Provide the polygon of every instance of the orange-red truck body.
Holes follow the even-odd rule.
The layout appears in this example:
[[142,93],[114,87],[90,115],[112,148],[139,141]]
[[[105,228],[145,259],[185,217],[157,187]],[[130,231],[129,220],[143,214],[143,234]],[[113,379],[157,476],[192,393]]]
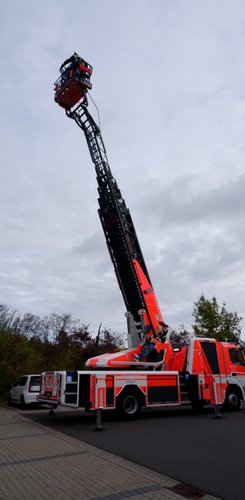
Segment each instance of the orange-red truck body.
[[219,405],[226,403],[229,394],[238,394],[241,402],[245,397],[245,360],[244,353],[239,345],[223,342],[219,342],[213,339],[198,339],[194,338],[190,340],[189,345],[180,347],[170,353],[167,360],[163,362],[162,369],[150,370],[143,364],[142,369],[129,370],[125,369],[112,369],[106,368],[102,370],[78,371],[70,372],[66,371],[44,372],[42,376],[40,395],[37,399],[41,402],[56,405],[70,406],[87,410],[108,409],[116,409],[119,402],[133,394],[140,401],[140,405],[144,407],[174,406],[188,403],[195,407],[206,404]]

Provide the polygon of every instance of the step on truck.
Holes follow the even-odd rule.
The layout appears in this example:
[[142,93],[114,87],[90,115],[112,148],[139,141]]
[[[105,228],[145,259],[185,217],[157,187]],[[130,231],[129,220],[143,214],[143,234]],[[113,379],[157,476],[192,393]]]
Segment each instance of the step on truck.
[[[138,415],[142,407],[159,407],[190,404],[195,408],[200,408],[207,404],[213,404],[217,410],[221,404],[230,409],[238,409],[245,396],[245,362],[244,351],[240,344],[221,342],[208,338],[190,338],[185,345],[174,345],[171,341],[171,330],[166,327],[143,255],[130,212],[110,168],[106,150],[100,129],[88,110],[88,92],[92,87],[90,80],[93,70],[91,65],[75,53],[61,65],[61,74],[54,85],[54,100],[79,127],[83,131],[95,169],[98,189],[99,216],[110,256],[126,309],[128,336],[128,349],[115,353],[109,353],[91,358],[86,363],[88,370],[46,372],[42,374],[39,401],[53,405],[64,405],[87,410],[114,409],[129,417]],[[143,338],[154,339],[154,349],[149,358],[138,361],[136,359],[142,351]]]

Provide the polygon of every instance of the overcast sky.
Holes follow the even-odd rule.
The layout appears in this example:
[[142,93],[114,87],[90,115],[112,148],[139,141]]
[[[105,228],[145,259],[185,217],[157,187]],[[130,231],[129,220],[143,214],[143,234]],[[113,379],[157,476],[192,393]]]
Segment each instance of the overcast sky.
[[[68,0],[34,2],[30,0],[10,0],[0,5],[1,94],[0,233],[0,303],[6,304],[22,313],[31,312],[43,316],[53,313],[69,313],[96,331],[100,323],[118,332],[126,332],[125,308],[116,280],[97,213],[97,190],[95,173],[82,131],[53,100],[53,83],[57,78],[60,64],[75,51],[94,66],[92,96],[100,110],[102,132],[111,168],[131,213],[165,321],[177,329],[181,323],[191,328],[193,304],[203,292],[207,299],[215,296],[221,305],[224,301],[229,310],[245,317],[245,196],[245,2],[241,0]],[[91,102],[89,111],[97,118]]]

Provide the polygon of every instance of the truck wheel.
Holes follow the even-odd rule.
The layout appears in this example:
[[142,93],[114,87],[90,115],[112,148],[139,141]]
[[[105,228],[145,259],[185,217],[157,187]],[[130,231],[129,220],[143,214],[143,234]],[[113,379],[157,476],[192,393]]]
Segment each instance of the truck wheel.
[[228,411],[237,411],[240,407],[241,402],[241,398],[239,392],[240,391],[235,388],[228,388],[227,391],[225,400],[224,404],[224,408]]
[[140,414],[142,407],[142,401],[140,395],[135,391],[124,391],[124,394],[123,394],[118,397],[117,404],[117,411],[119,415],[125,418],[130,419],[136,418]]

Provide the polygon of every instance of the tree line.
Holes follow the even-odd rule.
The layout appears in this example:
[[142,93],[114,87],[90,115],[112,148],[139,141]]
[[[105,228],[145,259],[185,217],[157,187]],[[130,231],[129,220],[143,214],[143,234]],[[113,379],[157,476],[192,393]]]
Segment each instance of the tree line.
[[[126,343],[126,335],[116,333],[107,328],[103,328],[100,323],[97,333],[90,330],[90,324],[86,325],[79,320],[72,319],[71,314],[52,314],[42,318],[31,313],[26,313],[22,315],[18,312],[5,305],[0,305],[0,398],[5,398],[11,384],[20,376],[26,373],[40,373],[47,370],[71,370],[84,369],[86,360],[91,357],[108,352],[114,352],[124,347]],[[203,294],[194,303],[193,314],[194,320],[193,333],[181,326],[174,334],[172,339],[176,342],[186,342],[191,334],[201,337],[215,338],[219,340],[231,340],[240,341],[241,333],[241,317],[235,312],[228,311],[224,302],[220,307],[216,298],[206,299]]]
[[86,360],[91,357],[108,352],[115,352],[123,346],[125,341],[125,336],[111,331],[100,324],[96,333],[90,330],[90,324],[86,325],[79,320],[73,320],[70,314],[52,314],[42,318],[36,315],[28,313],[22,315],[18,312],[5,305],[0,305],[0,398],[5,398],[10,385],[20,376],[26,373],[40,373],[47,370],[60,370],[65,369],[69,370],[84,369]]

